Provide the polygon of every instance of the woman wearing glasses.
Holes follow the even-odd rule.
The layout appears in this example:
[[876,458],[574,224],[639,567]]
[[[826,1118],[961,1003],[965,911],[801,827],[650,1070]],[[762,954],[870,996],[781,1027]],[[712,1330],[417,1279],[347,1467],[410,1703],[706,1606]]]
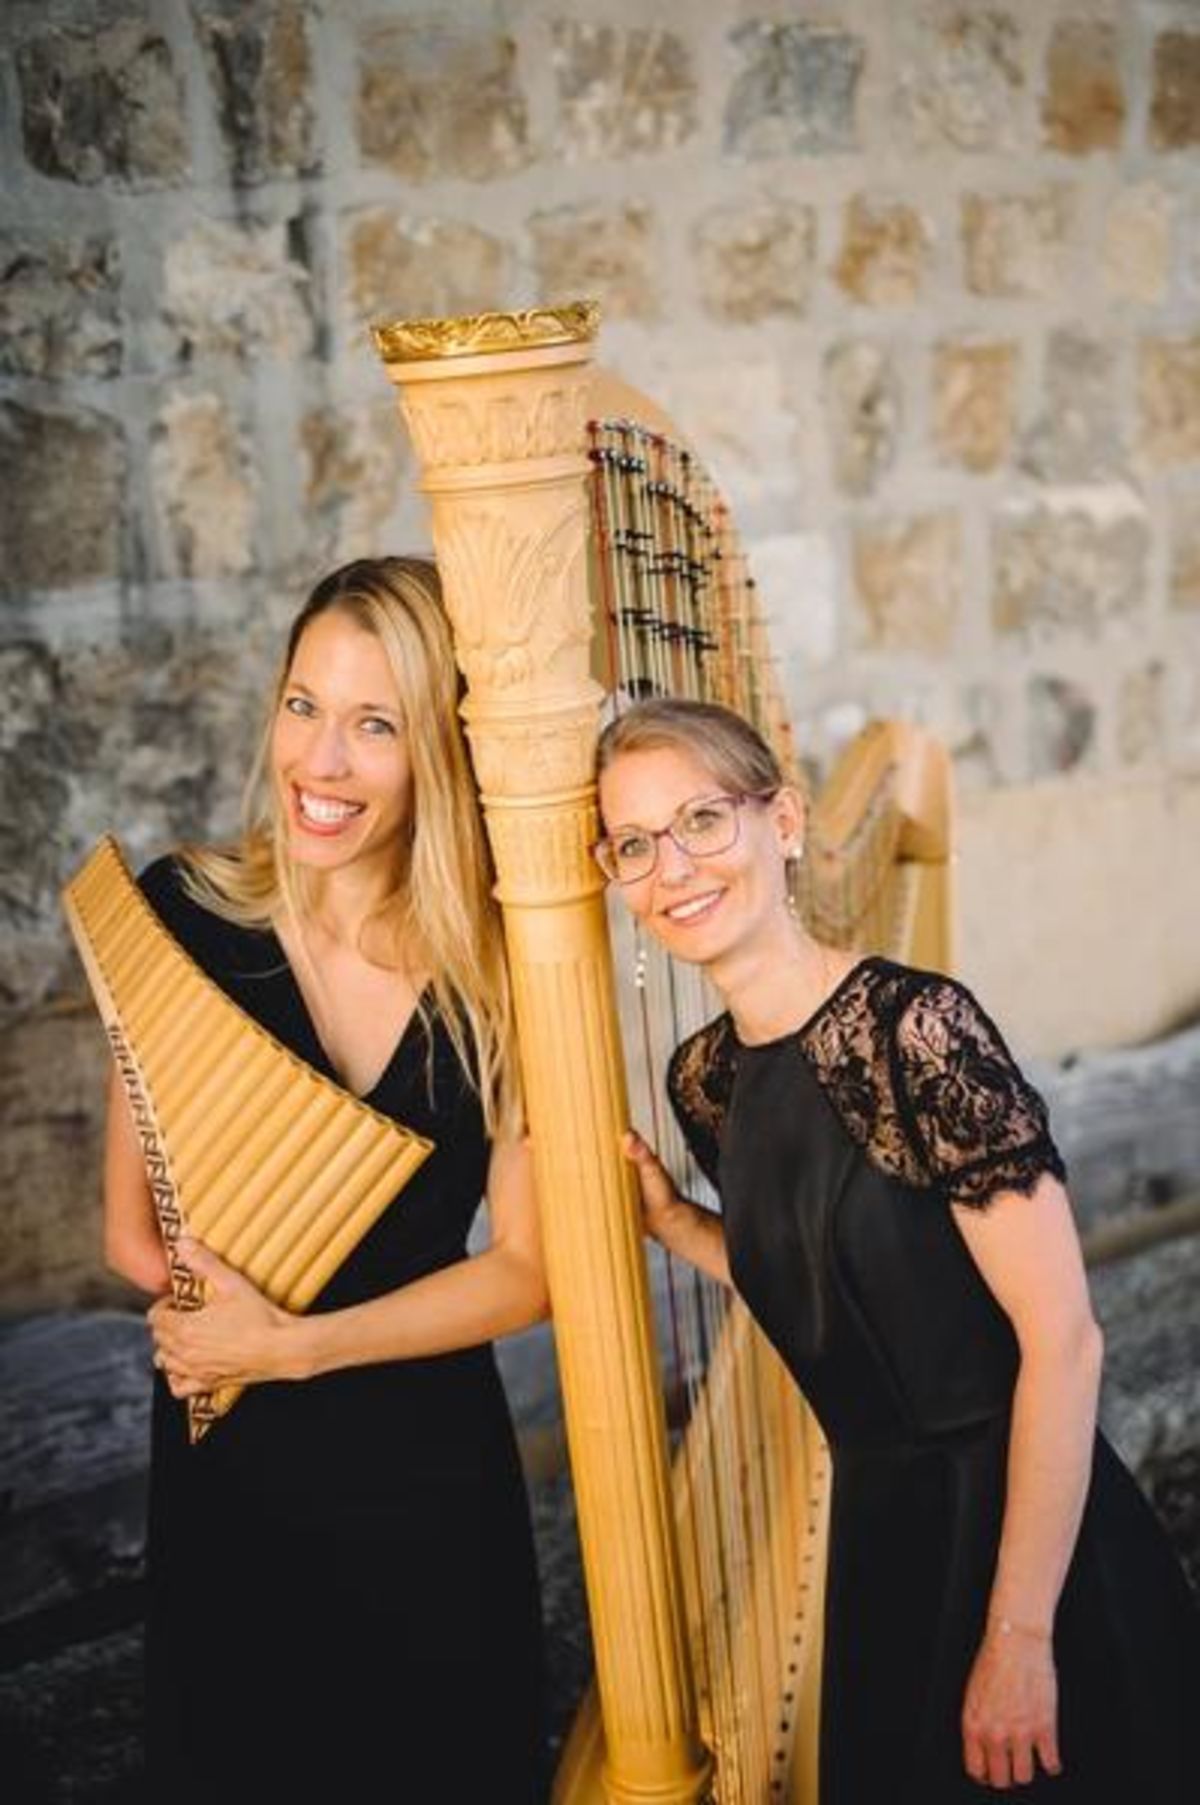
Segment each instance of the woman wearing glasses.
[[804,807],[753,728],[725,709],[692,701],[638,703],[606,729],[600,743],[601,865],[636,918],[672,955],[703,967],[728,1007],[675,1051],[668,1079],[673,1104],[697,1161],[721,1193],[720,1217],[680,1196],[651,1149],[630,1134],[650,1234],[739,1292],[805,1392],[829,1440],[835,1467],[822,1693],[821,1805],[942,1805],[978,1798],[980,1783],[1070,1805],[1177,1805],[1200,1796],[1194,1723],[1200,1696],[1200,1632],[1193,1600],[1166,1538],[1132,1478],[1094,1426],[1102,1355],[1063,1174],[1041,1099],[1018,1071],[995,1024],[955,980],[821,945],[803,929],[789,893],[788,864],[803,853]]

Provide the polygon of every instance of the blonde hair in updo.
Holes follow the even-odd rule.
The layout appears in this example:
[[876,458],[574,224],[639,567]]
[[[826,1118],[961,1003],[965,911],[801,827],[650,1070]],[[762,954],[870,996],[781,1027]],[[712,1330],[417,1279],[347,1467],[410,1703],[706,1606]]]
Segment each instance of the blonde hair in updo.
[[652,698],[633,704],[602,731],[597,748],[597,770],[600,775],[623,753],[670,748],[695,755],[713,775],[720,786],[736,794],[769,795],[783,787],[785,780],[778,760],[756,729],[742,716],[721,704],[682,698]]

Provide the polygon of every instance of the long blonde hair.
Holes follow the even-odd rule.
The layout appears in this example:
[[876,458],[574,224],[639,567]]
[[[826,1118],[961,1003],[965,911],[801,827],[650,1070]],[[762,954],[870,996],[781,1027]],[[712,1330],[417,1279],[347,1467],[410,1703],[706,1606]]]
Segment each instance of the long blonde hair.
[[479,1093],[489,1134],[517,1132],[522,1118],[511,1003],[500,913],[493,894],[494,875],[459,717],[460,684],[436,566],[417,556],[357,560],[336,570],[317,584],[293,622],[244,796],[242,836],[228,847],[186,845],[179,852],[185,883],[199,902],[222,917],[247,928],[266,929],[282,918],[302,925],[312,903],[310,875],[290,857],[286,824],[271,775],[270,747],[276,717],[303,632],[319,616],[334,609],[380,640],[400,697],[412,774],[412,806],[397,885],[370,917],[390,929],[411,967],[429,970],[433,998],[466,1074]]

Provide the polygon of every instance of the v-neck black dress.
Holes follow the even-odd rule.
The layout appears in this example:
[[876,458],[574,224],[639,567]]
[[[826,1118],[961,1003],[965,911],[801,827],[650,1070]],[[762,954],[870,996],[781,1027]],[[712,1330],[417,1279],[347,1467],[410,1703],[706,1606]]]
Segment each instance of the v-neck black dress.
[[[531,1805],[545,1798],[542,1625],[529,1510],[508,1407],[490,1345],[455,1353],[338,1371],[301,1382],[253,1385],[197,1446],[188,1445],[185,1412],[159,1377],[155,1385],[148,1546],[147,1697],[150,1798],[179,1804],[290,1800]],[[484,1192],[488,1152],[479,1103],[436,1016],[429,1032],[414,1018],[367,1101],[434,1142],[436,1149],[327,1285],[311,1308],[324,1312],[376,1297],[465,1257],[468,1231]],[[334,1076],[276,936],[225,923],[187,896],[173,861],[160,859],[139,880],[163,923],[223,990],[285,1045],[326,1076]]]
[[[999,1190],[1029,1193],[1043,1172],[1064,1175],[1041,1099],[1018,1071],[997,1028],[958,982],[870,957],[857,966],[804,1028],[763,1045],[742,1046],[725,1014],[677,1048],[668,1076],[671,1099],[697,1161],[719,1190],[733,1282],[803,1390],[830,1443],[833,1479],[821,1718],[820,1805],[965,1805],[988,1796],[963,1770],[960,1724],[965,1685],[984,1627],[1002,1522],[1012,1398],[1019,1364],[1014,1330],[972,1263],[949,1204],[984,1207]],[[1097,1437],[1090,1490],[1054,1627],[1063,1775],[1018,1788],[1020,1798],[1054,1805],[1193,1805],[1200,1796],[1200,1619],[1183,1573],[1148,1503],[1103,1436]]]

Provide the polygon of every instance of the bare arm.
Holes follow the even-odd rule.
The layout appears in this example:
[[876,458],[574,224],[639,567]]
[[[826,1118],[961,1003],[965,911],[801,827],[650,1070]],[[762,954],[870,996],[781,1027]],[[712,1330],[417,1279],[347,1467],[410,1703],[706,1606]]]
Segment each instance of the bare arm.
[[109,1084],[104,1167],[104,1256],[110,1269],[142,1290],[157,1295],[169,1290],[169,1272],[144,1163],[121,1079],[114,1064]]
[[149,1313],[156,1343],[170,1374],[172,1390],[180,1397],[224,1383],[306,1378],[340,1368],[432,1355],[468,1347],[527,1327],[549,1313],[528,1141],[496,1144],[488,1174],[488,1202],[493,1234],[486,1250],[363,1304],[305,1317],[282,1311],[205,1249],[195,1245],[185,1257],[209,1285],[209,1301],[201,1312],[178,1313],[164,1301]]
[[631,1130],[624,1138],[623,1151],[636,1167],[641,1190],[646,1231],[673,1255],[685,1259],[725,1286],[732,1286],[722,1221],[716,1214],[679,1195],[667,1171],[638,1134]]
[[1075,1544],[1089,1482],[1102,1358],[1102,1338],[1092,1313],[1082,1257],[1067,1195],[1057,1178],[1045,1173],[1031,1197],[1001,1192],[983,1211],[955,1207],[955,1218],[978,1269],[1012,1323],[1020,1349],[1020,1367],[1014,1395],[1002,1533],[989,1604],[988,1627],[967,1688],[963,1718],[965,1763],[974,1778],[1006,1786],[1010,1777],[1020,1782],[1032,1778],[1034,1750],[1048,1770],[1057,1771],[1056,1689],[1051,1640],[1057,1602]]

